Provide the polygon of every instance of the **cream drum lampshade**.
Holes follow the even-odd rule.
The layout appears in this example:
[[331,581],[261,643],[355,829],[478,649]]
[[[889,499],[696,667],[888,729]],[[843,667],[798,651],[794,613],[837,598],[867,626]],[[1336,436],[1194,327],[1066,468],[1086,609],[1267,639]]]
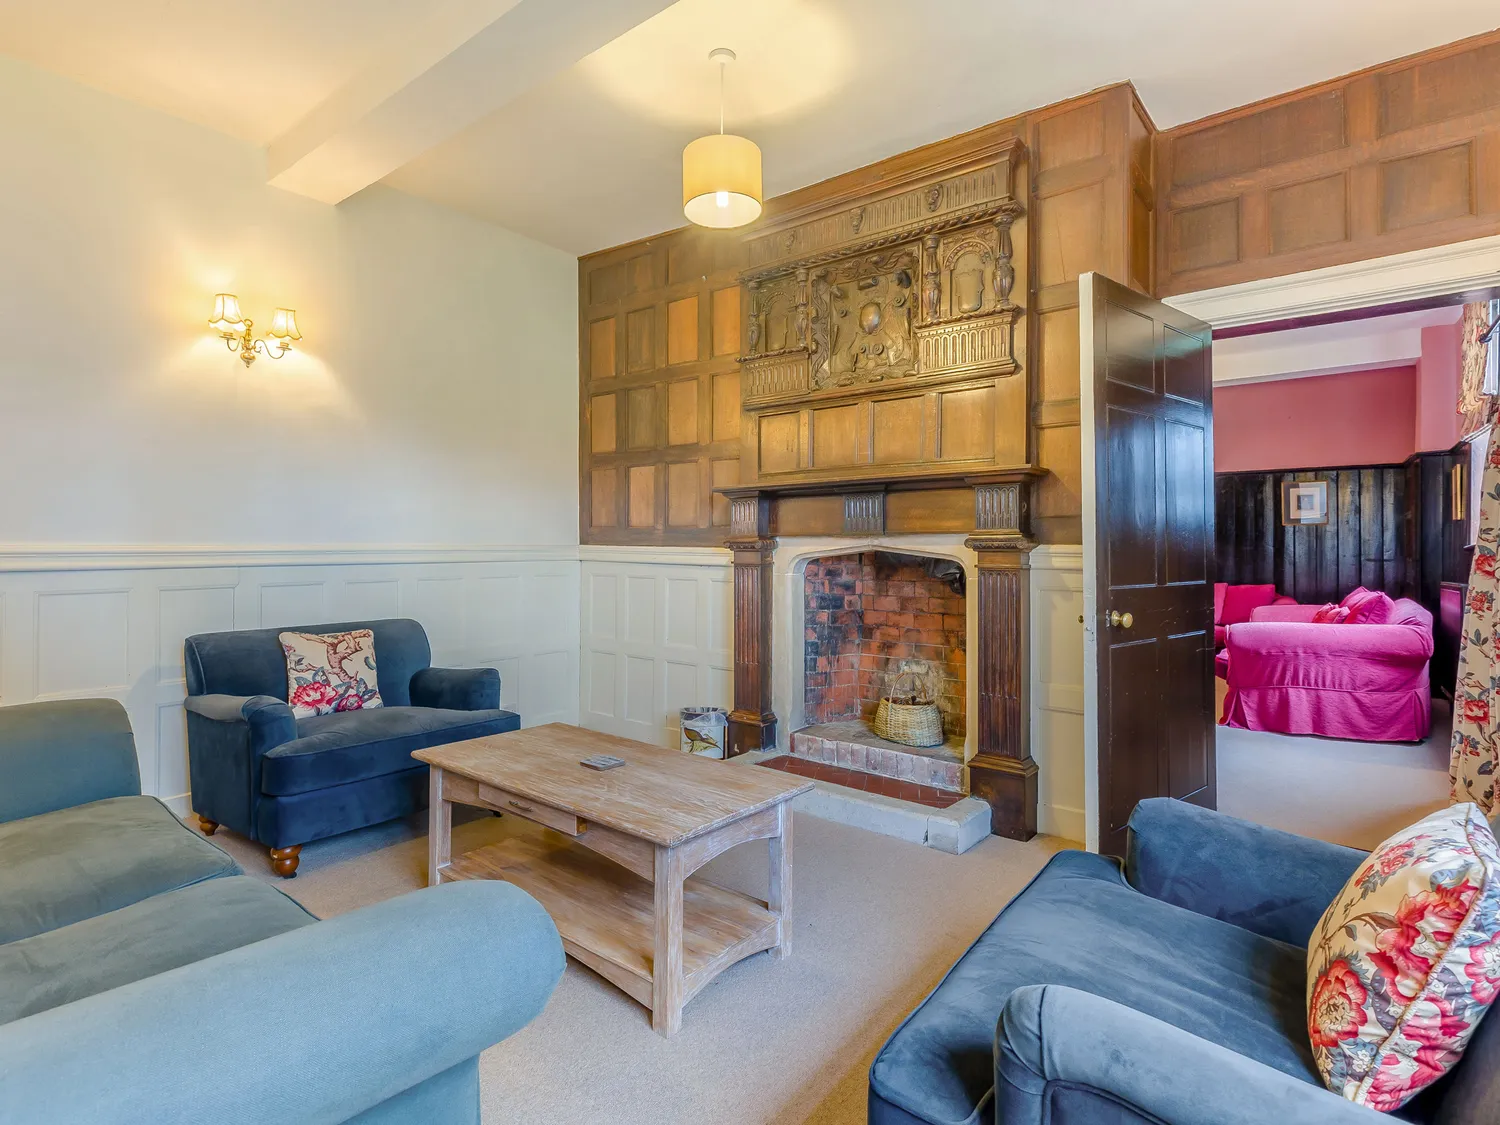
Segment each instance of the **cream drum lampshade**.
[[683,207],[686,218],[694,224],[712,228],[734,228],[753,222],[761,214],[763,197],[761,151],[755,143],[743,137],[722,133],[703,136],[687,145],[683,154]]

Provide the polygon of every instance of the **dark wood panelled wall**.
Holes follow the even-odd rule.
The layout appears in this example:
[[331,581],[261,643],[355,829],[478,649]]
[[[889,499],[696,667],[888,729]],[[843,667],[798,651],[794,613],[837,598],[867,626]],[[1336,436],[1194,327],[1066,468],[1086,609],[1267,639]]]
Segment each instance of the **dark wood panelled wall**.
[[[768,230],[785,231],[791,247],[798,218],[847,208],[872,214],[909,184],[927,177],[956,185],[974,168],[1013,151],[1011,172],[1020,210],[1009,230],[1017,316],[1011,347],[1026,393],[959,389],[915,425],[939,427],[960,410],[968,421],[937,442],[918,432],[882,451],[878,417],[863,440],[856,419],[850,428],[851,468],[876,472],[887,466],[961,467],[966,472],[1041,466],[1031,514],[1033,534],[1044,543],[1081,541],[1077,277],[1098,270],[1147,292],[1151,285],[1153,127],[1129,85],[1118,85],[907,153],[770,201],[763,219],[743,232],[681,230],[586,257],[580,260],[581,444],[581,538],[591,544],[723,545],[729,528],[729,502],[713,491],[754,478],[753,457],[798,455],[791,419],[785,445],[769,445],[768,429],[741,411],[741,357],[754,350],[747,338],[749,297],[739,275],[752,270],[750,244]],[[981,268],[992,283],[993,250]],[[939,197],[928,208],[962,207]],[[845,424],[829,413],[818,423]],[[935,506],[954,498],[931,494]]]
[[[1403,464],[1352,467],[1224,473],[1216,475],[1218,580],[1233,584],[1274,583],[1279,591],[1306,605],[1338,600],[1357,586],[1383,590],[1394,597],[1412,597],[1437,614],[1441,583],[1467,581],[1469,568],[1467,492],[1468,446],[1451,451],[1418,453]],[[1328,524],[1288,527],[1281,524],[1281,488],[1284,481],[1328,480]],[[1463,497],[1457,510],[1453,505],[1455,471]]]
[[[1406,593],[1413,578],[1408,472],[1404,464],[1286,471],[1222,473],[1215,476],[1218,580],[1232,584],[1274,583],[1278,591],[1308,605],[1336,601],[1358,586],[1382,590],[1396,598]],[[1284,526],[1281,520],[1281,494],[1284,481],[1327,480],[1329,517],[1326,525]]]
[[[890,201],[896,184],[945,175],[1018,140],[1014,188],[1022,209],[1011,229],[1018,306],[1012,351],[1026,386],[1024,456],[1006,440],[980,445],[968,464],[999,469],[1035,466],[1044,471],[1033,490],[1032,535],[1043,543],[1081,540],[1077,277],[1091,269],[1158,297],[1500,233],[1500,35],[1497,31],[1158,133],[1130,84],[1117,85],[975,130],[768,201],[764,219],[741,232],[675,231],[580,259],[581,536],[584,543],[722,545],[728,533],[729,504],[716,490],[748,480],[749,420],[741,411],[741,356],[747,354],[748,298],[740,276],[753,268],[746,243],[803,215]],[[878,468],[878,456],[855,426],[853,454]],[[974,434],[987,428],[981,404]]]

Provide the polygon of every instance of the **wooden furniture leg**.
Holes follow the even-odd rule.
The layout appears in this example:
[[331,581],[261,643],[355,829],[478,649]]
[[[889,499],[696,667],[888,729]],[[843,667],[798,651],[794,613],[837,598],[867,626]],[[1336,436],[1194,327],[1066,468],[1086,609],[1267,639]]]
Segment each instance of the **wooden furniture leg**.
[[770,879],[767,907],[778,918],[778,943],[771,951],[774,960],[784,959],[790,955],[792,932],[792,813],[789,803],[783,802],[778,808],[779,835],[769,838]]
[[680,849],[658,845],[655,849],[654,880],[654,952],[652,970],[652,1028],[665,1037],[680,1031],[684,989],[683,958],[683,892],[682,857]]
[[219,826],[219,823],[206,817],[201,814],[197,814],[197,817],[201,831],[207,836],[212,836]]
[[269,852],[273,872],[280,877],[287,878],[295,877],[300,860],[301,845],[279,848],[271,848]]
[[442,872],[451,863],[452,804],[445,798],[444,775],[442,768],[431,766],[429,773],[429,886],[438,886],[442,880]]

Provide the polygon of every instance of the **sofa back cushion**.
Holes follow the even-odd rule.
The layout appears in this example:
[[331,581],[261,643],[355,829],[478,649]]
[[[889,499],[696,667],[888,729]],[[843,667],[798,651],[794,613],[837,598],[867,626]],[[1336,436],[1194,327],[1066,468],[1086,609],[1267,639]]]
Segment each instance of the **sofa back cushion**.
[[1344,598],[1339,605],[1349,610],[1347,624],[1384,624],[1389,623],[1393,615],[1395,603],[1388,595],[1381,591],[1359,587]]
[[1223,625],[1223,609],[1227,591],[1227,584],[1222,582],[1216,582],[1213,587],[1214,593],[1214,615],[1213,620],[1216,625]]
[[1433,627],[1433,616],[1431,612],[1414,600],[1402,598],[1395,601],[1387,623],[1416,626],[1431,634]]
[[288,701],[287,662],[279,636],[284,631],[324,634],[370,629],[374,636],[379,694],[386,706],[411,706],[410,685],[413,674],[431,665],[431,649],[421,624],[408,618],[373,621],[317,624],[194,635],[185,641],[185,663],[188,694],[266,695]]
[[1229,585],[1226,590],[1221,613],[1223,618],[1218,623],[1226,626],[1250,621],[1252,613],[1255,609],[1272,604],[1277,596],[1274,584],[1257,584],[1255,585]]

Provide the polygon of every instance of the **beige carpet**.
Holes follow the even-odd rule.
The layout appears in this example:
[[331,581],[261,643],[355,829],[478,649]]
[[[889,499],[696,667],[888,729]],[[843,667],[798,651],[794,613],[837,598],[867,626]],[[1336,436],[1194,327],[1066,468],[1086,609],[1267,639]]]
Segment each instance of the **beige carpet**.
[[[792,958],[778,964],[762,953],[727,970],[686,1008],[682,1032],[668,1041],[651,1032],[646,1009],[572,962],[546,1010],[531,1026],[482,1057],[483,1118],[488,1125],[633,1125],[863,1124],[866,1119],[866,1071],[878,1046],[997,913],[1065,842],[1043,836],[1023,845],[991,837],[963,856],[952,855],[799,814],[795,823],[795,934]],[[318,915],[327,917],[425,885],[425,822],[385,825],[305,848],[298,878],[278,884]],[[705,872],[720,883],[751,893],[765,894],[765,844],[745,845],[710,864]],[[473,848],[508,833],[536,830],[513,819],[481,816],[456,827],[455,848]],[[215,838],[251,873],[272,880],[260,849],[222,829]]]
[[[1426,743],[1366,743],[1249,731],[1221,726],[1217,727],[1218,807],[1226,813],[1297,833],[1369,850],[1393,833],[1448,803],[1451,714],[1447,702],[1434,700],[1432,731]],[[1218,713],[1222,714],[1223,685],[1220,681]]]

